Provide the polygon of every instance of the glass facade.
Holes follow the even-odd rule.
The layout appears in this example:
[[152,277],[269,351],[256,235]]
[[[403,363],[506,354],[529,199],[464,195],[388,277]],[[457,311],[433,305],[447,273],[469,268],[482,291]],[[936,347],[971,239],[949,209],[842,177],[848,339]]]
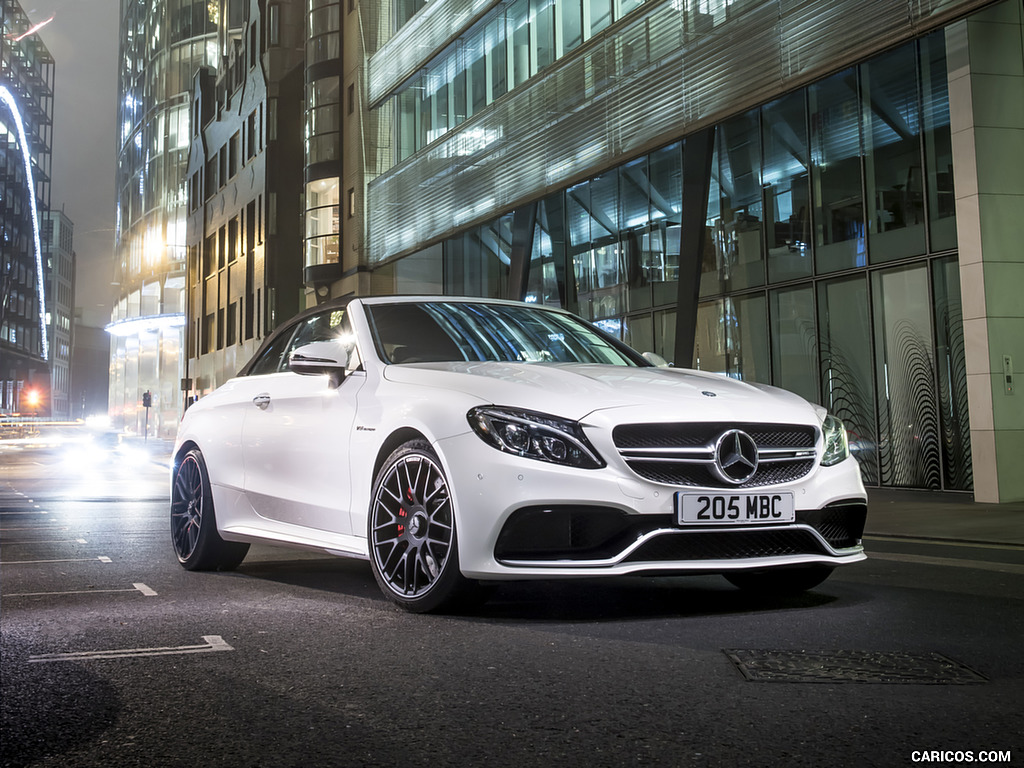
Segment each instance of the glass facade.
[[62,342],[55,342],[47,318],[53,309],[53,297],[47,283],[52,277],[44,250],[50,246],[44,226],[50,205],[50,182],[54,100],[55,62],[37,35],[27,35],[33,24],[18,3],[0,0],[0,185],[0,414],[23,413],[37,415],[49,412],[51,403],[45,392],[50,389],[50,362],[60,351]]
[[[396,126],[397,145],[396,160],[404,160],[485,108],[496,100],[642,5],[642,0],[513,0],[499,5],[433,60],[397,93]],[[681,5],[719,9],[738,4],[725,0],[689,0]],[[409,19],[400,13],[399,20],[402,24]]]
[[[244,4],[239,0],[216,4],[201,0],[162,0],[150,3],[128,0],[123,3],[119,58],[118,149],[115,282],[121,287],[108,329],[112,339],[109,408],[113,424],[129,433],[141,433],[146,422],[141,394],[151,392],[153,405],[148,420],[151,435],[173,437],[181,411],[182,358],[185,297],[187,192],[186,174],[190,142],[190,94],[193,74],[202,65],[215,67],[221,64],[217,38],[222,6],[228,21],[237,21]],[[218,172],[225,178],[238,161],[226,155]]]
[[[970,490],[970,445],[957,265],[944,33],[939,31],[716,125],[710,166],[694,357],[674,363],[784,387],[823,405],[845,421],[868,485]],[[689,142],[683,139],[562,190],[430,249],[445,294],[504,295],[518,243],[527,243],[526,301],[558,305],[580,313],[636,347],[672,358],[679,287],[681,230],[685,217],[704,210],[703,201],[684,198],[683,166]],[[579,26],[564,15],[570,4],[555,4],[555,51],[566,30],[595,30],[595,3],[584,4]],[[389,265],[399,289],[428,256],[427,252]],[[532,14],[529,39],[533,45],[542,26]],[[509,53],[508,82],[516,82],[515,57]],[[517,26],[504,27],[513,48]]]
[[306,170],[305,209],[304,266],[309,267],[339,262],[341,229],[340,200],[342,149],[342,114],[341,79],[339,75],[341,55],[341,3],[337,0],[307,0],[305,82],[304,166]]

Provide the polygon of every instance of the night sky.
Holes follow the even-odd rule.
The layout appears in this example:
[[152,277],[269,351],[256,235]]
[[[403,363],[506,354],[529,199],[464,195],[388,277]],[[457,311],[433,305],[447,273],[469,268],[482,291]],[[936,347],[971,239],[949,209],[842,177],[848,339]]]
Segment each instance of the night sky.
[[111,286],[113,275],[116,151],[117,60],[119,36],[119,0],[21,0],[22,7],[33,23],[39,23],[54,15],[54,19],[38,32],[55,61],[54,129],[52,147],[52,170],[51,207],[55,210],[63,209],[74,225],[74,247],[78,257],[76,306],[82,308],[84,325],[102,326],[108,323],[116,288]]

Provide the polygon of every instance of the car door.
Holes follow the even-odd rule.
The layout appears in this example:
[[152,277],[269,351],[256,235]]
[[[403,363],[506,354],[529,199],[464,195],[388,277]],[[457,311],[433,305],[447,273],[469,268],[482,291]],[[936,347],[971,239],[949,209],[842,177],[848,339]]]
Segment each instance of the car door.
[[[277,371],[253,377],[252,402],[243,423],[244,489],[249,502],[257,514],[271,520],[333,533],[351,534],[349,506],[351,482],[348,454],[358,395],[366,376],[359,368],[357,351],[342,310],[335,309],[309,318],[301,323],[284,351]],[[291,351],[310,342],[337,339],[340,348],[349,352],[349,374],[335,387],[327,376],[303,376],[288,370],[287,361]]]

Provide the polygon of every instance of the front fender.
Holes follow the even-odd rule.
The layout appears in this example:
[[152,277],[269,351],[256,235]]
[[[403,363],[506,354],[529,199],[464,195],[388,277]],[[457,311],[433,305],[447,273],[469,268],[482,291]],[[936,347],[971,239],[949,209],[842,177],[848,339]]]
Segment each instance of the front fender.
[[[353,533],[365,536],[370,501],[378,467],[395,448],[419,435],[432,445],[448,478],[452,476],[447,460],[439,446],[440,441],[471,432],[466,415],[471,408],[484,404],[479,398],[459,392],[418,387],[386,381],[375,394],[361,392],[357,419],[353,429],[351,445],[353,469],[352,510]],[[481,448],[487,448],[481,440]]]

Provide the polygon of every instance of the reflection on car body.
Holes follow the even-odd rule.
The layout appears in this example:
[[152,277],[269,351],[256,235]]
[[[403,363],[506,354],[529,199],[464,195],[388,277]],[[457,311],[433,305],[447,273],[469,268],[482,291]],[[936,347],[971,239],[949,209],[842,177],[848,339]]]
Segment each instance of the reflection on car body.
[[431,611],[479,600],[488,581],[719,572],[740,588],[773,592],[801,591],[818,585],[835,567],[861,560],[866,496],[840,420],[789,392],[713,374],[661,367],[571,313],[523,303],[443,297],[380,297],[338,300],[301,314],[272,334],[237,376],[187,410],[174,450],[171,521],[174,551],[187,569],[227,569],[240,564],[251,542],[263,541],[367,558],[385,596],[410,611]]

